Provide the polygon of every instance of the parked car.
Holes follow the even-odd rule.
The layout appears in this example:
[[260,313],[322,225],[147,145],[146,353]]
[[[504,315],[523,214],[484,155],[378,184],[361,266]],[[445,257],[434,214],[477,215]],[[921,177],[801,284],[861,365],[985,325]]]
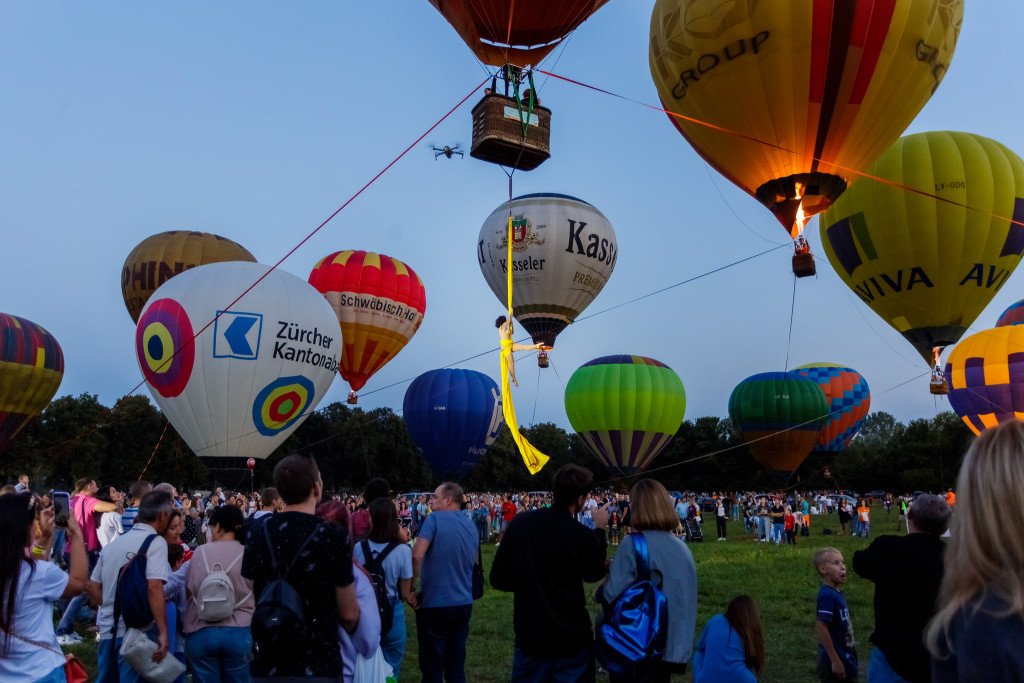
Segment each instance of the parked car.
[[705,496],[697,498],[696,502],[702,512],[715,512],[717,508],[717,501],[711,497]]
[[833,502],[833,506],[837,509],[840,505],[842,500],[844,500],[855,509],[857,506],[857,500],[850,496],[842,494],[829,494],[825,497]]
[[885,492],[878,490],[874,490],[865,494],[866,497],[870,497],[876,499],[880,499],[885,496]]

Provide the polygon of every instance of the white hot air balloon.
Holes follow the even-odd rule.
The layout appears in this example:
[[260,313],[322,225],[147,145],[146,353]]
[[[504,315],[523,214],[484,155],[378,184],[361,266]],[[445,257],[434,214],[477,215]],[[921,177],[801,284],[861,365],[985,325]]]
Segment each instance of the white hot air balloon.
[[[606,217],[591,204],[570,196],[551,193],[522,195],[512,200],[512,241],[513,307],[515,317],[537,343],[554,346],[556,336],[577,318],[602,290],[613,272],[618,253],[615,233]],[[503,305],[507,302],[508,236],[509,203],[497,207],[483,223],[477,246],[477,258],[485,280]]]
[[271,269],[257,263],[231,262],[200,266],[184,272],[165,283],[152,296],[140,315],[136,333],[137,357],[151,393],[170,422],[198,456],[219,458],[266,458],[292,433],[324,396],[337,372],[341,343],[336,315],[323,296],[305,281],[280,269],[271,272],[192,343],[193,336],[239,295]]

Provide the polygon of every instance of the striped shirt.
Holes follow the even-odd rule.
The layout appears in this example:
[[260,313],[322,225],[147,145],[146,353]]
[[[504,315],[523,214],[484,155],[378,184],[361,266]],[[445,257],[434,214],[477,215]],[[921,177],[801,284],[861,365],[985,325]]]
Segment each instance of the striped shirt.
[[136,517],[138,513],[138,507],[126,507],[121,517],[121,524],[123,529],[123,533],[126,533],[131,530],[135,522]]

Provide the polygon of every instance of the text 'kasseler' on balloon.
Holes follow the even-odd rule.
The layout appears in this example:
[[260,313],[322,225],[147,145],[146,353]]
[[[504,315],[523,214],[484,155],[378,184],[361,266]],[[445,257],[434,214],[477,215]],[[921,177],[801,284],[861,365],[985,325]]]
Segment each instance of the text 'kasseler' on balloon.
[[442,478],[449,476],[459,478],[464,475],[476,464],[496,438],[503,423],[500,392],[495,381],[485,374],[476,371],[459,369],[438,369],[426,372],[415,379],[406,391],[403,406],[403,418],[411,435],[435,473]]
[[[259,264],[233,262],[205,265],[183,272],[160,287],[144,308],[136,330],[136,355],[153,397],[176,430],[198,456],[224,458],[267,458],[294,430],[324,397],[337,371],[341,347],[337,319],[325,298],[305,281],[289,273]],[[263,276],[229,311],[222,310]],[[192,343],[193,336],[220,313],[219,317]]]
[[29,320],[0,312],[0,455],[4,452],[18,433],[47,406],[59,387],[63,376],[64,364],[62,349],[53,336],[45,329]]
[[510,207],[507,202],[497,207],[482,224],[477,245],[477,260],[485,280],[504,308],[507,301],[508,268],[512,268],[513,308],[515,318],[537,343],[554,347],[557,335],[577,318],[604,288],[614,269],[618,254],[616,236],[607,218],[591,204],[567,195],[548,193],[523,195],[512,200],[512,262],[508,262],[508,223]]

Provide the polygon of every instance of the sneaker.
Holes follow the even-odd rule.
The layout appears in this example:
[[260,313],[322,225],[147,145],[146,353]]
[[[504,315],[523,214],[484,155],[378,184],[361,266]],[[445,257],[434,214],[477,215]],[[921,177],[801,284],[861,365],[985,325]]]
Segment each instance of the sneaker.
[[64,634],[58,636],[58,643],[62,646],[71,646],[80,644],[83,642],[81,637],[77,633],[71,632],[73,633]]

